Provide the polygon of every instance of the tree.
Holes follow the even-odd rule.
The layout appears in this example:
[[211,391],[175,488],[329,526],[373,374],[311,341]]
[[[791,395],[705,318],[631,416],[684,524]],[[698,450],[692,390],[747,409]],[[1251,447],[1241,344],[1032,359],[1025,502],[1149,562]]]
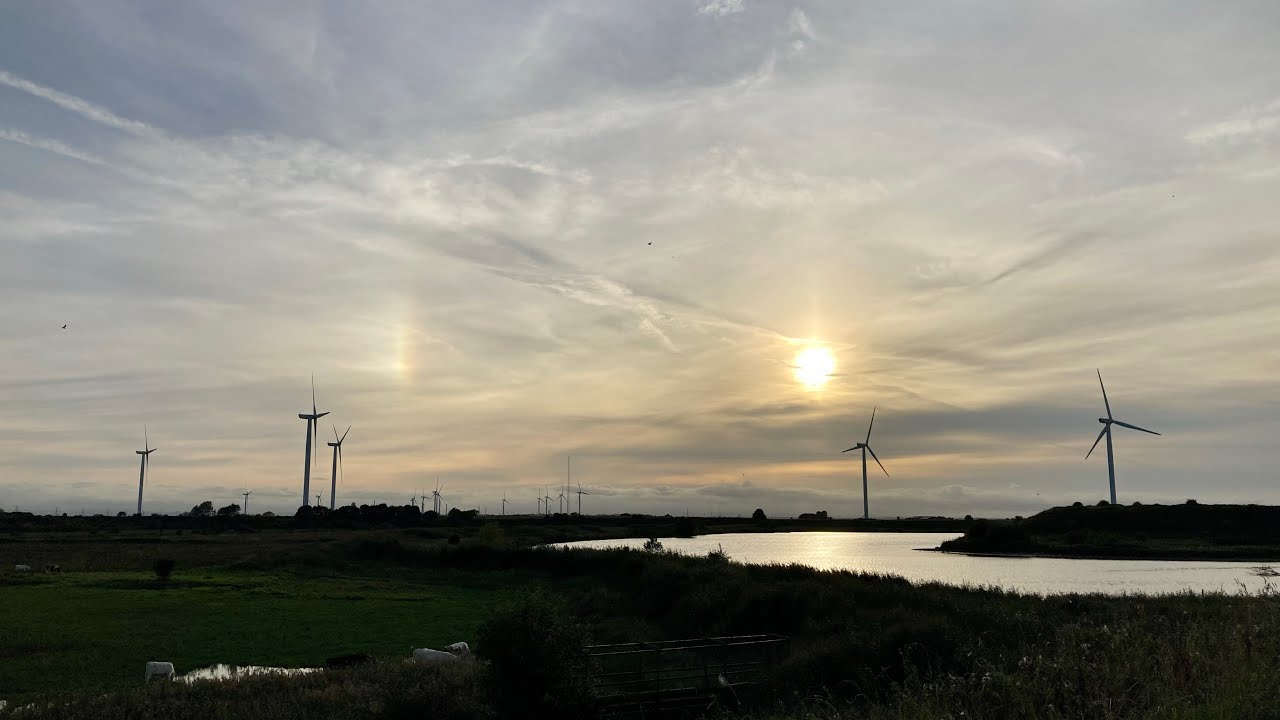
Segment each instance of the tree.
[[[127,513],[124,511],[119,511],[116,517],[120,518],[127,517]],[[66,516],[64,512],[64,517]]]
[[214,509],[212,501],[205,501],[193,507],[190,513],[191,516],[198,517],[210,517],[214,515]]
[[221,517],[230,516],[235,516],[239,514],[241,509],[238,504],[234,503],[219,509],[218,508],[217,515]]
[[752,515],[752,519],[756,521],[763,521],[767,519],[765,512],[761,508],[757,508]]

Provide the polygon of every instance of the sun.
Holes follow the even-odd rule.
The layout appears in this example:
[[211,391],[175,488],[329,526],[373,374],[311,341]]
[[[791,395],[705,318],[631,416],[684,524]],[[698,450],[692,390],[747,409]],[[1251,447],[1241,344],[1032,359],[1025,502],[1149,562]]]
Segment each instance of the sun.
[[824,386],[834,372],[836,364],[834,356],[828,348],[817,346],[810,346],[798,353],[794,361],[795,378],[809,389],[816,389]]

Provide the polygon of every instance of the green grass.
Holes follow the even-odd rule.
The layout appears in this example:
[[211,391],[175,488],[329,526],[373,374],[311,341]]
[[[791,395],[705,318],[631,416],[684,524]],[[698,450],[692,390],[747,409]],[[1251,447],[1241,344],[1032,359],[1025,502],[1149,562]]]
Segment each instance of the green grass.
[[[1027,596],[993,590],[967,589],[795,566],[744,566],[722,560],[631,551],[533,550],[514,547],[491,528],[469,533],[455,548],[433,530],[263,532],[246,535],[163,534],[160,542],[122,542],[119,538],[39,535],[6,544],[10,553],[61,559],[102,570],[45,576],[0,576],[0,695],[9,700],[49,699],[55,705],[24,717],[178,718],[215,717],[280,720],[297,717],[490,717],[501,711],[504,690],[483,667],[458,677],[390,662],[380,669],[189,688],[139,688],[146,660],[172,660],[181,671],[214,663],[313,666],[334,655],[356,652],[403,659],[411,646],[484,638],[477,630],[498,606],[532,584],[550,589],[594,643],[772,632],[790,637],[789,649],[752,716],[776,718],[1231,718],[1272,716],[1272,686],[1280,671],[1280,596],[1177,595],[1161,597]],[[154,557],[174,557],[179,566],[167,587],[143,570]],[[510,526],[509,539],[543,532]],[[439,706],[439,698],[454,692],[465,700]],[[526,635],[542,640],[545,623]]]
[[215,663],[315,667],[331,656],[359,652],[384,657],[407,657],[411,646],[435,646],[470,638],[495,605],[505,600],[515,587],[529,583],[528,578],[441,570],[425,572],[384,572],[384,577],[329,577],[286,572],[203,570],[177,573],[169,583],[160,583],[150,574],[118,572],[42,576],[0,587],[0,617],[6,618],[6,630],[0,634],[0,686],[10,701],[57,689],[118,687],[141,684],[145,662],[153,660],[173,661],[179,673]]

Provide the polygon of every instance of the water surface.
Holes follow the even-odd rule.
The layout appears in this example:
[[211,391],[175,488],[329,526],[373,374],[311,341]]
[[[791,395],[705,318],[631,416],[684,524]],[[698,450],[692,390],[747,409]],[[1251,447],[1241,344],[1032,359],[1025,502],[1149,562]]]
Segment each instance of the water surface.
[[[701,556],[722,546],[732,560],[747,563],[798,563],[825,570],[840,569],[901,576],[916,582],[933,581],[956,585],[991,586],[1037,594],[1057,594],[1077,592],[1158,594],[1184,591],[1239,593],[1242,584],[1251,591],[1262,590],[1267,581],[1251,573],[1260,564],[1247,562],[981,557],[922,551],[959,536],[954,533],[799,532],[726,534],[661,539],[665,549]],[[563,544],[572,547],[642,547],[644,539],[582,541]]]

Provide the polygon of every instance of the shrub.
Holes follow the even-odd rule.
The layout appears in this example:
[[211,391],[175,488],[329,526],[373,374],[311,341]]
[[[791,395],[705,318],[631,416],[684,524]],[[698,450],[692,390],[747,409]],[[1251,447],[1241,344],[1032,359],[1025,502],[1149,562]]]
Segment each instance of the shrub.
[[586,650],[587,633],[558,599],[534,590],[496,613],[477,633],[477,654],[489,663],[494,699],[503,717],[574,718],[589,716],[594,702],[592,687],[594,666]]
[[766,515],[762,508],[757,508],[752,515],[752,519],[755,521],[763,521],[767,519]]
[[642,549],[647,552],[656,553],[662,552],[664,548],[662,542],[655,537],[650,537],[645,542]]
[[176,564],[174,560],[169,558],[162,558],[154,560],[153,569],[157,579],[163,582],[169,580]]
[[722,563],[727,562],[731,559],[727,552],[723,549],[722,545],[718,544],[716,549],[709,552],[707,558],[711,561],[717,563]]

